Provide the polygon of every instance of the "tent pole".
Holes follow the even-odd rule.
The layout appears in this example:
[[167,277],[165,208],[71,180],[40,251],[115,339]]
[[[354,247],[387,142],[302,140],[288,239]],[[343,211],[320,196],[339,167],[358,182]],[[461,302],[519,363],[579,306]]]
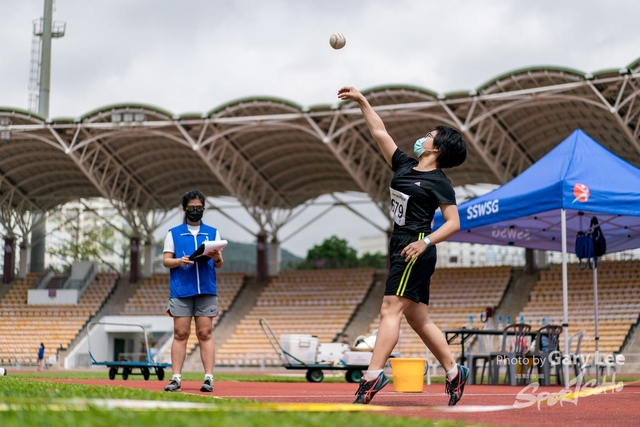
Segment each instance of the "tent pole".
[[595,266],[593,270],[593,280],[594,302],[594,308],[595,330],[595,363],[594,363],[596,370],[596,386],[600,386],[600,375],[598,370],[599,366],[598,365],[600,361],[599,356],[599,344],[598,321],[598,307],[597,272],[597,260]]
[[[569,345],[568,316],[568,284],[567,261],[567,234],[566,211],[565,209],[561,209],[561,223],[562,245],[562,280],[563,302],[563,324],[562,324],[564,332],[564,351],[565,357],[569,357],[570,351]],[[569,365],[563,362],[563,368],[564,384],[565,388],[569,388]]]

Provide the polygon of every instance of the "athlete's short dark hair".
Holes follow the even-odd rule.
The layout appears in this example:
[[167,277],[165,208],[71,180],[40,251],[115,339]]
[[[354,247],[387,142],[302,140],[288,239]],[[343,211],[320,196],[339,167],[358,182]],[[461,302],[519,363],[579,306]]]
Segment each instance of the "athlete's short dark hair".
[[205,198],[202,192],[196,189],[189,191],[183,195],[181,204],[184,210],[187,206],[190,200],[199,199],[202,203],[203,207],[205,204]]
[[440,168],[450,168],[461,165],[466,160],[467,154],[467,143],[458,131],[448,126],[441,125],[436,127],[437,133],[433,143],[434,148],[438,148],[441,152],[437,158]]

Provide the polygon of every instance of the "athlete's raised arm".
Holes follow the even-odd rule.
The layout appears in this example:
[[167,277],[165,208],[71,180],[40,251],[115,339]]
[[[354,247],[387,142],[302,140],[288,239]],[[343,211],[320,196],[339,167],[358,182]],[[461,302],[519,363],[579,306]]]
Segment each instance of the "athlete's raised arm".
[[371,106],[366,98],[359,91],[352,87],[344,87],[338,90],[338,97],[342,100],[350,100],[355,102],[359,105],[371,134],[377,143],[382,154],[385,159],[390,166],[392,165],[392,157],[397,148],[397,146],[387,131],[382,120]]

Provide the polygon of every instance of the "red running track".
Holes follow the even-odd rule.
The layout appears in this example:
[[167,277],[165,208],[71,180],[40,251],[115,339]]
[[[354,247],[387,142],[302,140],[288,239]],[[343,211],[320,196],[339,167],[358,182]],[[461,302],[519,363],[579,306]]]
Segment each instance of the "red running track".
[[[582,397],[572,401],[552,402],[553,393],[562,393],[563,388],[557,386],[541,387],[536,390],[500,385],[467,385],[462,399],[452,410],[461,412],[447,412],[450,408],[446,407],[448,399],[444,392],[444,384],[425,386],[422,393],[394,393],[392,383],[377,394],[372,404],[390,407],[389,411],[378,413],[395,416],[428,418],[434,420],[454,420],[470,423],[479,423],[500,426],[566,426],[577,425],[587,427],[614,426],[640,426],[638,407],[640,400],[640,383],[627,384],[619,391],[611,390],[601,394]],[[215,382],[214,394],[200,392],[201,381],[182,381],[182,392],[228,398],[244,398],[259,402],[352,404],[357,385],[345,383],[225,382]],[[117,386],[162,391],[166,381],[148,380],[60,380],[42,379],[48,381]],[[517,401],[522,407],[517,409],[513,407]],[[540,399],[540,409],[536,403]]]

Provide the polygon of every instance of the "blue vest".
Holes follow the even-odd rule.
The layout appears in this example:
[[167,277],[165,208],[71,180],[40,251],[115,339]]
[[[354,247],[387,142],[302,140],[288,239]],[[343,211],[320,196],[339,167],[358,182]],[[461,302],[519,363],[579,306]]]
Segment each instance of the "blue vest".
[[[185,298],[197,295],[217,295],[216,280],[216,271],[212,258],[207,262],[195,263],[188,266],[181,266],[170,269],[170,298]],[[171,229],[175,250],[174,257],[179,258],[185,255],[190,255],[205,241],[211,241],[215,240],[217,232],[216,228],[208,226],[201,222],[198,234],[195,236],[190,232],[185,221],[184,223]]]

